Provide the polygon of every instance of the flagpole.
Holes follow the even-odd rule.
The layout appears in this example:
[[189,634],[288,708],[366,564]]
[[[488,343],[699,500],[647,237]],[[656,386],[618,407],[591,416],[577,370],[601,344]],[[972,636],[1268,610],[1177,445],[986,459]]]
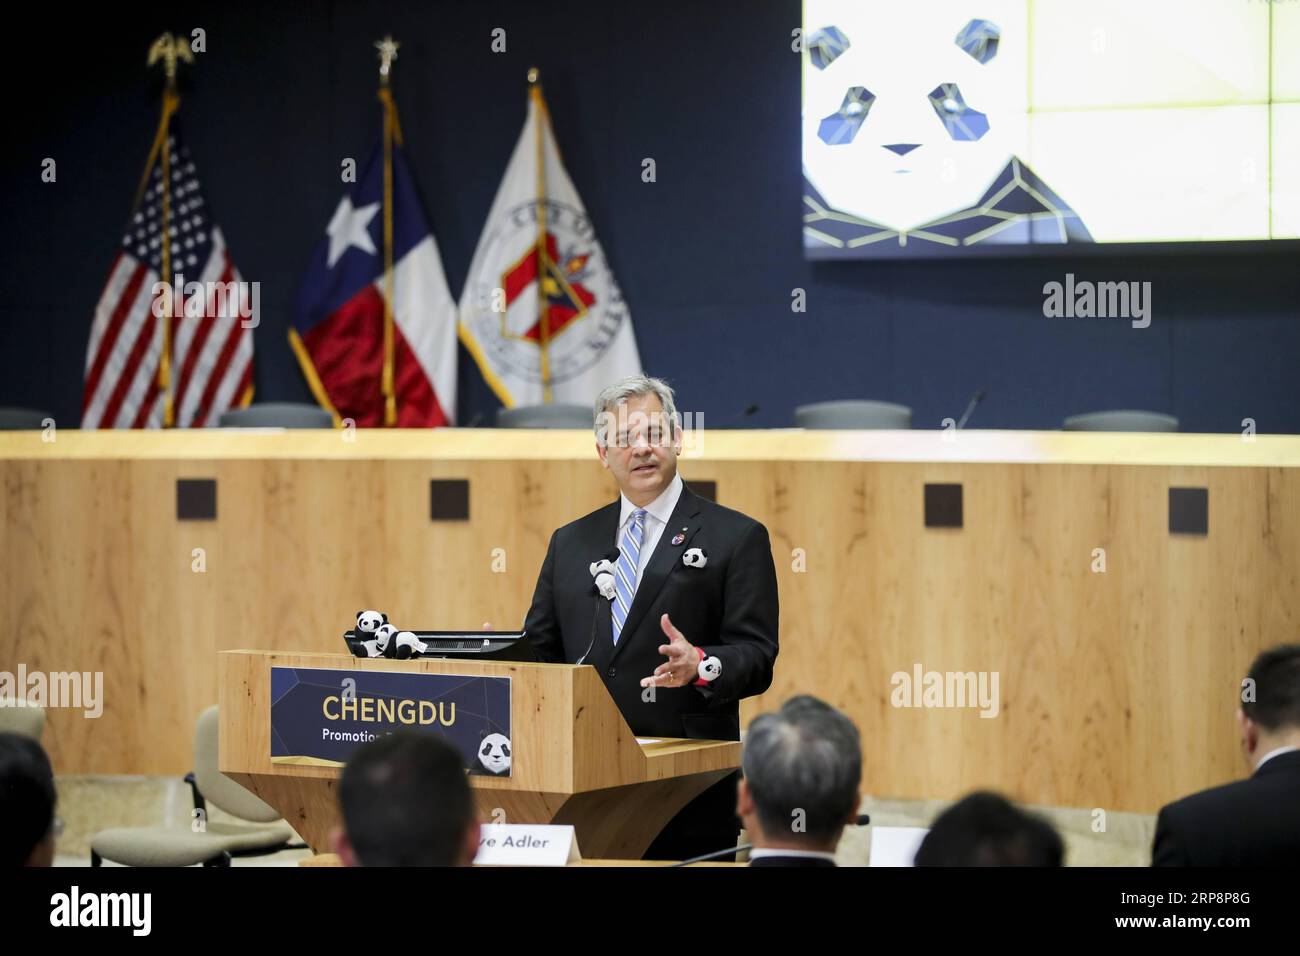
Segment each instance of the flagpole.
[[539,70],[534,66],[528,72],[529,95],[535,112],[536,140],[536,179],[538,232],[536,244],[538,312],[540,355],[540,370],[543,388],[543,402],[549,404],[552,400],[552,393],[549,356],[549,343],[550,335],[546,284],[550,276],[550,266],[546,235],[546,195],[544,132],[543,125],[546,118],[546,111],[540,83]]
[[384,400],[384,424],[390,428],[397,424],[397,410],[394,379],[394,357],[395,347],[394,324],[393,241],[393,196],[392,151],[395,138],[400,144],[400,129],[397,122],[396,109],[389,87],[390,68],[397,55],[398,45],[389,35],[374,45],[379,49],[380,69],[380,81],[379,98],[384,108],[383,145],[383,207],[384,283],[383,366],[381,388]]
[[168,291],[166,307],[160,320],[162,324],[162,346],[157,376],[157,384],[163,396],[163,428],[174,427],[175,415],[171,382],[172,325],[178,291],[172,287],[170,238],[171,207],[170,198],[170,120],[180,105],[176,82],[178,60],[194,62],[189,47],[182,39],[165,32],[152,43],[148,55],[147,66],[163,62],[164,80],[160,123],[136,198],[137,209],[144,194],[155,159],[161,150],[161,215],[160,230],[161,252],[161,279]]

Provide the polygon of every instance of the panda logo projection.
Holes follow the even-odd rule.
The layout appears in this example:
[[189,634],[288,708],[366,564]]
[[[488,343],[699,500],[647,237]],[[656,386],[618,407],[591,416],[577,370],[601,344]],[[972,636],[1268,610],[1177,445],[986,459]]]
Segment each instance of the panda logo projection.
[[1094,244],[1300,239],[1300,69],[1269,51],[1292,49],[1300,20],[1294,5],[1202,0],[935,0],[920,4],[880,0],[805,0],[802,109],[803,235],[808,259],[961,255],[987,250]]
[[469,768],[471,774],[499,776],[509,775],[511,768],[511,743],[509,738],[499,733],[490,733],[483,736],[477,754],[477,765]]
[[998,17],[968,15],[979,7],[972,4],[895,4],[876,19],[840,10],[852,23],[824,27],[811,33],[804,124],[805,157],[804,220],[805,247],[810,256],[895,254],[903,249],[922,254],[980,244],[1090,242],[1092,237],[1077,215],[1021,158],[1025,141],[1024,38],[1023,5],[992,1]]

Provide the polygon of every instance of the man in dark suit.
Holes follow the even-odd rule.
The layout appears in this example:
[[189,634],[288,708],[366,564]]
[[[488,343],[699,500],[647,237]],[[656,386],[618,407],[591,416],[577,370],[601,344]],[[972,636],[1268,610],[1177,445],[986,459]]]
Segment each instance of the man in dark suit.
[[[541,661],[592,664],[632,730],[637,736],[739,740],[739,700],[769,688],[778,647],[778,601],[775,571],[767,529],[752,518],[699,497],[684,485],[676,470],[683,439],[671,389],[661,380],[636,375],[603,389],[595,404],[596,453],[622,490],[618,500],[553,532],[524,628]],[[672,821],[646,853],[646,859],[681,859],[735,845],[739,827],[734,815],[735,774],[701,794]],[[609,563],[604,574],[595,565],[603,559]]]
[[835,853],[845,825],[856,822],[860,800],[861,756],[859,731],[847,716],[812,696],[792,697],[777,713],[760,715],[748,727],[742,761],[744,776],[738,785],[737,810],[752,845],[750,867],[835,867]]
[[1300,863],[1300,644],[1277,646],[1258,655],[1242,685],[1241,702],[1236,714],[1243,753],[1252,773],[1248,779],[1202,791],[1165,806],[1158,815],[1153,845],[1153,866],[1295,866]]

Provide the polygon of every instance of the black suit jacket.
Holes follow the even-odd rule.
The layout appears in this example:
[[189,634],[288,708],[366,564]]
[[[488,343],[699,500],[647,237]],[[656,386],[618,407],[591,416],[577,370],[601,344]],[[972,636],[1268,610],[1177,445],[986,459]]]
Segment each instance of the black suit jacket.
[[[613,645],[610,601],[597,594],[589,565],[616,552],[620,499],[557,530],[552,535],[524,627],[540,661],[575,663],[591,643],[594,615],[596,638],[586,662],[594,665],[633,732],[639,736],[739,740],[739,699],[764,692],[770,686],[778,645],[778,597],[775,571],[767,529],[752,518],[699,497],[683,484],[679,500],[641,578],[617,645]],[[659,624],[664,611],[689,641],[722,662],[722,675],[707,687],[655,688],[652,701],[639,683],[668,659],[657,650],[668,641]],[[708,558],[704,568],[684,566],[681,555],[692,547],[704,548]]]
[[1300,751],[1293,751],[1270,758],[1250,778],[1197,793],[1163,807],[1158,815],[1153,845],[1153,866],[1295,866],[1300,864]]

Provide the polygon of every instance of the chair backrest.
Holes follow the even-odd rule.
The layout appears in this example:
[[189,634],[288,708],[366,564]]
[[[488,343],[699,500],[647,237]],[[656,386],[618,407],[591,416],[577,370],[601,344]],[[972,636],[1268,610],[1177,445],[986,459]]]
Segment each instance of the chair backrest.
[[262,428],[315,429],[332,428],[334,424],[333,418],[328,411],[318,406],[304,403],[262,403],[239,409],[233,409],[222,413],[218,423],[220,427],[241,428]]
[[49,413],[33,409],[9,407],[0,407],[0,431],[9,430],[39,430],[43,428],[43,421],[48,418],[54,418]]
[[594,425],[593,411],[590,406],[567,404],[543,404],[499,409],[497,415],[497,427],[506,428],[583,429],[590,430]]
[[888,402],[860,400],[843,400],[823,402],[798,406],[795,410],[796,426],[808,429],[910,429],[912,424],[912,408]]
[[280,819],[280,813],[257,797],[252,792],[219,771],[218,754],[219,708],[213,705],[199,715],[196,725],[194,751],[194,770],[198,787],[205,800],[231,815],[249,822],[269,823]]
[[15,733],[41,742],[46,718],[45,709],[22,698],[4,697],[0,699],[0,732]]
[[1070,431],[1112,432],[1178,432],[1179,422],[1176,417],[1158,412],[1139,410],[1113,410],[1088,413],[1067,417],[1063,423],[1063,429]]

